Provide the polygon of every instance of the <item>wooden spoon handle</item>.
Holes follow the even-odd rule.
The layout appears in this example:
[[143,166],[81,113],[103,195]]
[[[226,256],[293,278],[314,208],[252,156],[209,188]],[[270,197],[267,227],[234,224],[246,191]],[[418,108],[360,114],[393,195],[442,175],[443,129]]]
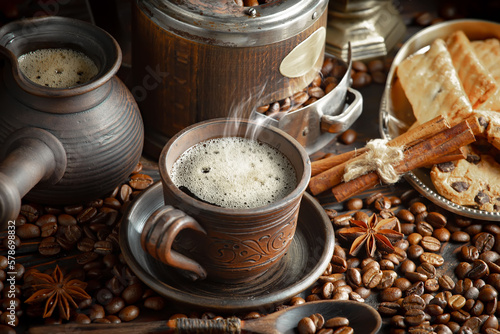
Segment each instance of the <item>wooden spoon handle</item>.
[[182,318],[166,321],[142,322],[135,322],[115,324],[76,324],[50,325],[41,326],[30,328],[28,333],[33,334],[45,334],[49,333],[53,334],[74,333],[92,333],[121,334],[162,333],[166,334],[170,333],[183,334],[193,333],[214,334],[241,334],[242,322],[239,318],[233,318],[210,320],[204,319]]
[[241,326],[242,324],[241,320],[235,317],[231,317],[233,318],[210,320],[202,319],[180,318],[176,320],[176,333],[183,334],[197,333],[220,334],[241,334]]
[[158,333],[173,333],[175,329],[168,326],[166,321],[154,321],[152,322],[134,322],[115,324],[103,324],[99,323],[83,324],[78,324],[74,323],[55,325],[45,325],[33,327],[28,330],[28,333],[33,334],[46,334],[50,333],[55,334],[80,333],[96,334],[100,333],[113,334],[135,334]]

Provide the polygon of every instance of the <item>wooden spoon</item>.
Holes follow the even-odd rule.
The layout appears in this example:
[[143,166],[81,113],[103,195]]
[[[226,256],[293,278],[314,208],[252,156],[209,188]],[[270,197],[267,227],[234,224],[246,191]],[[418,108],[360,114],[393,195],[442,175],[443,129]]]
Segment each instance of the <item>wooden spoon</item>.
[[355,301],[333,300],[322,300],[303,304],[290,307],[263,317],[249,320],[241,320],[237,318],[229,318],[217,320],[206,320],[185,318],[166,321],[140,322],[134,322],[115,324],[86,324],[82,325],[76,324],[50,325],[40,326],[29,329],[29,333],[33,334],[62,333],[76,332],[81,333],[132,334],[149,333],[200,333],[221,334],[234,333],[281,334],[296,333],[297,325],[302,318],[319,312],[327,320],[333,317],[347,317],[355,333],[361,333],[366,334],[375,333],[380,329],[382,322],[380,315],[376,310],[367,304]]

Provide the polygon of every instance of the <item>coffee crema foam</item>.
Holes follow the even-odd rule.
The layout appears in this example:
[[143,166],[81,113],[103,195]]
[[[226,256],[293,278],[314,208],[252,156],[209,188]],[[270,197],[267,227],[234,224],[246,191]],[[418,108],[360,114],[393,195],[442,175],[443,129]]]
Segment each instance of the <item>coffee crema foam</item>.
[[51,49],[41,49],[24,54],[19,57],[18,61],[21,71],[28,79],[37,84],[53,88],[68,88],[88,82],[97,75],[98,69],[94,62],[87,56],[81,52],[70,49],[53,48]]
[[196,144],[184,152],[173,165],[170,175],[173,182],[178,188],[185,187],[200,199],[225,208],[252,208],[268,205],[288,195],[297,185],[295,170],[287,158],[280,152],[269,145],[256,140],[238,137],[225,137],[209,140]]

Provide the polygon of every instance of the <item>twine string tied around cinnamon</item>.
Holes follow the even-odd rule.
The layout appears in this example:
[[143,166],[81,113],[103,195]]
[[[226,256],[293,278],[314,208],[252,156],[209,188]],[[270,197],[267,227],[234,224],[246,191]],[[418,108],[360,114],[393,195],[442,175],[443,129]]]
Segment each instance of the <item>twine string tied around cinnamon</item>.
[[377,173],[382,181],[387,184],[391,184],[395,183],[399,180],[401,175],[396,172],[393,165],[403,160],[404,156],[403,149],[402,147],[392,147],[387,145],[388,140],[384,139],[373,139],[366,144],[367,152],[359,159],[354,160],[346,165],[343,177],[344,181],[347,182],[367,173],[374,171]]

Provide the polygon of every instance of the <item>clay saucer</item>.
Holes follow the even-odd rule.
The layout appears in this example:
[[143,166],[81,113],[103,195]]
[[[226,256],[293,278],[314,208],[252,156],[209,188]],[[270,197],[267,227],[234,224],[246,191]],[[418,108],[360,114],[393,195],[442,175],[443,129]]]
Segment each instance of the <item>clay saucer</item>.
[[140,236],[146,220],[153,212],[164,204],[161,181],[158,181],[136,198],[125,213],[120,229],[120,244],[124,258],[129,266],[144,283],[161,295],[181,305],[215,311],[233,313],[246,310],[265,310],[292,298],[310,287],[325,270],[332,256],[334,247],[334,233],[332,225],[323,208],[312,196],[306,193],[302,199],[296,233],[288,252],[276,267],[256,279],[246,283],[232,284],[214,282],[209,280],[193,282],[189,280],[179,271],[160,262],[152,257],[141,248]]

